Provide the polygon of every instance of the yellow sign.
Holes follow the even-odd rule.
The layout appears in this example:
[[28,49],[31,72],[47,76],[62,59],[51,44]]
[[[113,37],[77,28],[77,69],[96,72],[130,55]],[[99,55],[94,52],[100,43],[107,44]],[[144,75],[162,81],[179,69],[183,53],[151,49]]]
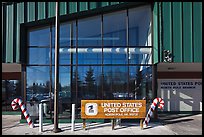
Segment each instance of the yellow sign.
[[109,118],[113,119],[115,118],[119,118],[123,119],[128,118],[132,119],[133,118],[145,118],[146,114],[146,100],[81,100],[81,118],[84,119],[109,119]]

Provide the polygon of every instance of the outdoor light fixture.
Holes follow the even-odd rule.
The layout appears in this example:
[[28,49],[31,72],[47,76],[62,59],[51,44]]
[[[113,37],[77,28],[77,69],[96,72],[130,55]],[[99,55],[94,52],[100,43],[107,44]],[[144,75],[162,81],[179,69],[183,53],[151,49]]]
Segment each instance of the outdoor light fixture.
[[164,62],[172,62],[172,53],[168,50],[164,50],[163,52],[164,58]]

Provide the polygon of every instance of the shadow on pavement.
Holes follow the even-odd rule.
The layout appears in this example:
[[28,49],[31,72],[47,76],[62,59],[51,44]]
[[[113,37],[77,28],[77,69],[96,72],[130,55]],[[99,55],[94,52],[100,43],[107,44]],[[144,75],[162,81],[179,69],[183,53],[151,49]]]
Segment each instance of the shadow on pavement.
[[202,113],[198,112],[197,113],[195,112],[193,113],[187,114],[183,113],[185,114],[180,113],[176,114],[175,112],[175,114],[167,113],[158,114],[159,119],[162,120],[169,120],[181,118],[192,116],[197,115]]
[[172,124],[183,122],[193,121],[194,120],[193,118],[189,118],[190,116],[194,116],[200,114],[200,113],[183,114],[171,114],[168,113],[164,114],[159,114],[159,120],[163,125]]
[[162,120],[161,121],[163,125],[172,124],[183,122],[186,122],[194,120],[195,119],[182,119],[180,120],[176,120],[172,121]]
[[25,125],[21,125],[21,123],[17,123],[17,124],[11,126],[3,127],[2,126],[2,130],[6,131],[7,130],[11,128],[22,126],[26,126]]

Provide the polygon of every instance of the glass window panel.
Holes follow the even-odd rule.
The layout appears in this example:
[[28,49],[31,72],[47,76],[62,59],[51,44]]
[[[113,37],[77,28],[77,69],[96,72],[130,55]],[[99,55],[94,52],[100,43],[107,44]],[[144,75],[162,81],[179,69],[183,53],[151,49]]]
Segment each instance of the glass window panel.
[[101,46],[101,16],[96,16],[98,17],[92,17],[84,19],[82,19],[78,20],[78,47],[89,46]]
[[[71,99],[72,95],[71,88],[71,79],[70,66],[59,66],[59,87],[58,106],[59,118],[69,118],[71,117],[70,113],[71,105]],[[55,68],[53,65],[52,70],[52,91],[54,94],[55,84]],[[54,97],[53,100],[54,102]]]
[[[76,64],[76,48],[70,48],[62,47],[64,48],[59,48],[59,64],[61,65],[65,65]],[[52,48],[52,63],[54,66],[55,62],[55,48]]]
[[77,103],[77,97],[80,98],[81,98],[81,95],[78,94],[77,90],[80,90],[81,82],[83,81],[80,80],[78,72],[75,66],[71,66],[71,73],[70,71],[71,75],[71,89],[72,103],[78,104]]
[[77,66],[71,66],[71,99],[72,101],[70,102],[74,103],[76,108],[77,108],[75,114],[76,114],[76,118],[81,118],[80,114],[81,114],[80,110],[81,106],[82,92],[82,88],[83,82],[81,78],[78,76],[80,75],[76,67]]
[[145,6],[143,7],[136,8],[132,9],[129,9],[129,36],[129,45],[132,46],[152,46],[151,41],[151,7],[149,6]]
[[71,48],[60,48],[59,51],[59,64],[70,64],[71,60],[71,54],[73,53],[69,52],[69,49]]
[[[68,65],[72,63],[76,64],[76,49],[70,47],[74,47],[76,43],[76,37],[75,39],[76,33],[76,26],[75,22],[67,22],[62,24],[61,23],[60,30],[60,34],[59,45],[60,43],[59,52],[59,64],[64,65]],[[52,47],[53,45],[52,52],[52,64],[54,64],[55,60],[55,30],[55,26],[53,26],[52,29]]]
[[59,81],[60,85],[59,92],[59,111],[60,117],[66,117],[70,118],[71,116],[70,111],[71,113],[71,87],[70,83],[71,83],[70,67],[68,66],[60,66],[59,69]]
[[80,95],[81,95],[82,100],[83,99],[97,99],[101,98],[101,94],[102,94],[100,90],[99,90],[101,86],[102,85],[98,85],[101,84],[100,77],[101,79],[101,66],[78,66],[78,73],[80,81],[80,85],[81,83],[79,90],[78,90]]
[[102,48],[78,48],[78,64],[101,64],[102,62]]
[[[65,47],[76,46],[76,22],[74,21],[70,22],[68,22],[61,24],[60,25],[60,34],[59,43],[60,47]],[[52,28],[52,47],[55,47],[55,25],[53,25]]]
[[152,86],[152,67],[150,66],[130,66],[129,69],[129,74],[130,78],[129,85],[130,94],[132,95],[133,99],[142,99],[146,98],[148,101],[152,99],[153,99]]
[[125,99],[129,98],[128,95],[127,87],[128,81],[128,66],[104,66],[104,85],[106,85],[102,88],[104,88],[104,93],[105,99]]
[[[11,102],[16,98],[21,98],[22,100],[21,89],[21,81],[19,80],[2,80],[2,111],[13,111],[12,107],[11,106]],[[19,108],[17,111],[21,111]]]
[[27,66],[26,71],[26,81],[27,79],[26,88],[26,100],[29,101],[32,99],[34,99],[38,101],[45,99],[48,99],[50,94],[48,93],[50,92],[49,87],[50,80],[49,73],[49,66]]
[[64,24],[60,24],[60,34],[59,43],[60,47],[66,47],[64,46],[69,47],[70,47],[71,43],[71,36],[70,38],[71,34],[70,35],[71,31],[71,28],[70,30],[71,25],[68,23],[62,23]]
[[[142,95],[141,88],[143,76],[142,77],[142,72],[140,71],[140,67],[142,66],[130,66],[129,69],[129,89],[130,93],[129,93],[132,97],[132,99],[139,99],[143,98],[141,97]],[[143,94],[145,94],[144,92]]]
[[43,28],[32,30],[30,30],[29,35],[29,46],[49,46],[50,44],[50,28],[48,27],[44,28]]
[[103,37],[104,42],[104,46],[124,46],[125,48],[126,44],[126,13],[127,15],[126,11],[119,11],[121,12],[117,12],[106,14],[104,14],[103,27],[104,36]]
[[152,48],[129,48],[129,63],[132,64],[152,64]]
[[28,64],[39,64],[37,65],[42,64],[49,64],[50,62],[50,48],[29,48]]
[[128,63],[128,59],[127,48],[104,48],[103,50],[104,60],[104,64],[126,64]]

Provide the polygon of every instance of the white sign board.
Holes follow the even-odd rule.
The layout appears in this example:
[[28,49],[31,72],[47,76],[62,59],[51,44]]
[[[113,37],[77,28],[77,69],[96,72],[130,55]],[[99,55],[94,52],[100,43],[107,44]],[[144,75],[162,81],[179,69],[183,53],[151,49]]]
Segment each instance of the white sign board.
[[202,111],[202,79],[158,79],[158,89],[157,93],[158,97],[164,98],[163,99],[165,104],[164,111]]

